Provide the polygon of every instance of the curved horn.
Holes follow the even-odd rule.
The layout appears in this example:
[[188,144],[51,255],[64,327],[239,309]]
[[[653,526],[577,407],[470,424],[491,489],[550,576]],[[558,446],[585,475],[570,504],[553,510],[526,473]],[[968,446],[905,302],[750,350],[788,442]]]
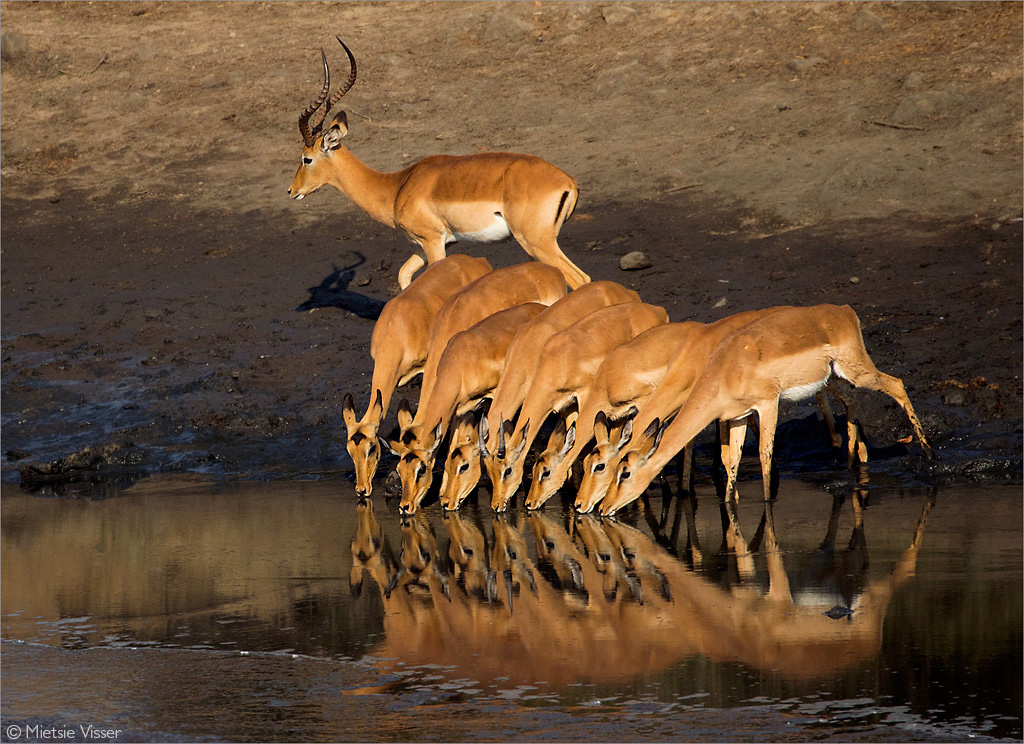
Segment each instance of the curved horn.
[[321,48],[322,59],[324,68],[324,84],[321,92],[311,105],[305,109],[298,119],[298,124],[300,132],[307,147],[312,147],[315,141],[315,136],[318,128],[322,122],[322,117],[316,126],[311,131],[308,125],[309,118],[324,102],[327,98],[330,86],[329,73],[329,68],[324,50]]
[[344,86],[337,92],[332,95],[329,100],[325,109],[325,117],[328,110],[349,91],[356,81],[357,71],[356,61],[351,51],[339,37],[336,37],[348,56],[351,70],[348,78]]
[[331,95],[327,101],[322,113],[312,131],[314,136],[319,133],[323,124],[327,120],[328,113],[333,105],[345,95],[354,84],[357,72],[355,59],[348,47],[341,41],[340,37],[335,37],[344,49],[349,58],[351,71],[349,77],[343,87],[338,91]]

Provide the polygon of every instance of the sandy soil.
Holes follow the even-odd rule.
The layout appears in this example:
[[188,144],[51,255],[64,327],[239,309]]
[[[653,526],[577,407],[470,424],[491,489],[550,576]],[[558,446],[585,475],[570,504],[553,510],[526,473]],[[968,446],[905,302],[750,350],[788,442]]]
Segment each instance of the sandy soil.
[[[337,473],[348,467],[339,407],[345,391],[365,403],[372,364],[367,351],[373,321],[411,249],[400,234],[372,221],[331,188],[295,203],[285,196],[302,146],[295,120],[320,88],[319,46],[324,46],[340,79],[346,67],[333,35],[343,36],[359,60],[359,81],[345,100],[351,126],[348,147],[376,169],[395,170],[429,154],[511,149],[543,156],[579,179],[582,200],[559,239],[565,252],[595,279],[616,279],[668,310],[673,320],[713,320],[733,312],[777,304],[850,303],[862,318],[867,347],[880,368],[902,377],[943,460],[925,478],[1019,475],[1021,442],[1022,292],[1022,11],[1019,3],[354,3],[2,3],[2,273],[4,478],[87,447],[106,446],[97,462],[242,475]],[[897,443],[910,432],[892,405],[876,401],[867,424],[871,442],[885,457],[914,452]],[[452,246],[504,266],[525,257],[516,244]],[[651,268],[622,273],[617,258],[632,249],[647,252]]]

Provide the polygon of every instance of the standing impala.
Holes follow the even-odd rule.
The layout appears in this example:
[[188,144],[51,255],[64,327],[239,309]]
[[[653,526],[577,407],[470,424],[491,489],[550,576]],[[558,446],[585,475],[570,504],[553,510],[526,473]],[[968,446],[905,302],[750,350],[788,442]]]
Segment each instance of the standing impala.
[[[347,93],[356,80],[356,62],[349,48],[338,38],[349,59],[351,72],[344,86],[328,98],[330,84],[328,63],[322,49],[325,82],[319,96],[301,113],[298,123],[304,143],[301,163],[287,192],[297,200],[326,184],[333,185],[376,221],[401,230],[423,253],[414,253],[399,270],[399,286],[406,288],[417,270],[446,256],[446,245],[460,239],[492,243],[513,236],[530,256],[559,269],[570,287],[577,288],[591,279],[562,253],[556,240],[561,227],[574,210],[579,193],[575,179],[536,156],[499,152],[460,156],[430,156],[394,173],[378,172],[363,163],[340,143],[348,131],[346,113],[340,110],[324,132],[323,126],[331,107]],[[323,109],[312,128],[308,120],[323,105]]]
[[643,433],[640,443],[621,455],[610,490],[602,504],[601,515],[611,515],[641,495],[668,460],[712,421],[721,420],[729,430],[729,459],[725,464],[729,481],[734,484],[741,454],[740,444],[750,415],[757,412],[760,437],[759,444],[765,502],[770,499],[770,475],[779,400],[799,400],[820,391],[834,374],[853,385],[882,392],[894,399],[903,409],[927,458],[935,457],[900,379],[878,371],[865,350],[859,319],[850,306],[820,305],[778,309],[736,331],[718,344],[675,419],[666,426],[656,417]]

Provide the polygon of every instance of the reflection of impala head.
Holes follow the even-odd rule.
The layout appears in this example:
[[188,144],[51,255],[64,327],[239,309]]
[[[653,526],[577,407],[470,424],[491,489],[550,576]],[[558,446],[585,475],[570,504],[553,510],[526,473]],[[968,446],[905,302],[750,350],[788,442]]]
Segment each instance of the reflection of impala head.
[[[333,171],[324,164],[331,151],[341,147],[341,140],[348,132],[347,119],[344,111],[340,111],[332,120],[326,132],[323,131],[323,126],[331,107],[341,99],[355,83],[357,73],[356,62],[349,48],[338,38],[350,61],[350,75],[344,86],[328,98],[330,87],[329,69],[325,52],[321,49],[324,72],[324,84],[321,92],[299,117],[298,124],[304,143],[301,163],[288,191],[291,198],[300,199],[328,182]],[[315,123],[310,127],[309,120],[323,106]]]
[[485,538],[480,529],[455,512],[444,514],[444,525],[450,540],[448,552],[453,575],[458,581],[462,582],[467,592],[480,588],[478,579],[487,575],[487,550]]
[[372,575],[376,569],[382,568],[381,560],[382,534],[381,526],[375,516],[372,501],[361,497],[357,505],[357,528],[351,546],[353,561],[350,577],[350,588],[354,596],[361,594],[363,571],[369,571]]

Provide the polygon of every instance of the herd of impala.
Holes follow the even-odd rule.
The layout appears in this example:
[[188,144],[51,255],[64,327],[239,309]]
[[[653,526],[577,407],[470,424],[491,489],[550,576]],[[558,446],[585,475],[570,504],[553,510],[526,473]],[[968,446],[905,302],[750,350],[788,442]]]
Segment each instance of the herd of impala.
[[[727,498],[736,498],[735,481],[748,420],[756,412],[765,500],[768,496],[779,401],[817,397],[837,448],[842,444],[823,393],[832,392],[846,407],[848,462],[867,459],[849,394],[850,385],[887,393],[903,408],[927,458],[934,455],[900,379],[878,371],[865,350],[858,317],[849,306],[777,307],[737,314],[712,323],[670,323],[667,312],[613,281],[593,281],[561,252],[556,237],[577,203],[576,180],[538,157],[508,153],[427,157],[394,174],[375,171],[360,161],[340,141],[349,132],[344,110],[324,126],[331,108],[356,82],[355,58],[339,37],[352,71],[343,87],[331,95],[328,62],[323,51],[324,83],[320,93],[298,118],[305,148],[288,194],[297,200],[326,184],[332,184],[374,219],[402,230],[420,249],[399,270],[400,293],[386,304],[374,328],[369,349],[374,363],[369,404],[361,419],[349,394],[342,400],[348,451],[355,464],[357,493],[369,497],[383,448],[397,455],[402,488],[401,513],[414,514],[432,487],[439,457],[445,457],[438,498],[445,509],[456,510],[488,471],[494,511],[506,511],[520,486],[531,449],[538,448],[525,506],[536,510],[563,486],[577,462],[583,467],[575,503],[577,510],[612,515],[640,496],[668,462],[681,451],[684,480],[690,477],[693,439],[709,424],[718,422]],[[485,259],[446,254],[446,245],[459,240],[494,242],[512,236],[535,261],[495,270]],[[416,413],[404,399],[398,408],[399,437],[385,440],[380,429],[396,388],[423,375]]]

